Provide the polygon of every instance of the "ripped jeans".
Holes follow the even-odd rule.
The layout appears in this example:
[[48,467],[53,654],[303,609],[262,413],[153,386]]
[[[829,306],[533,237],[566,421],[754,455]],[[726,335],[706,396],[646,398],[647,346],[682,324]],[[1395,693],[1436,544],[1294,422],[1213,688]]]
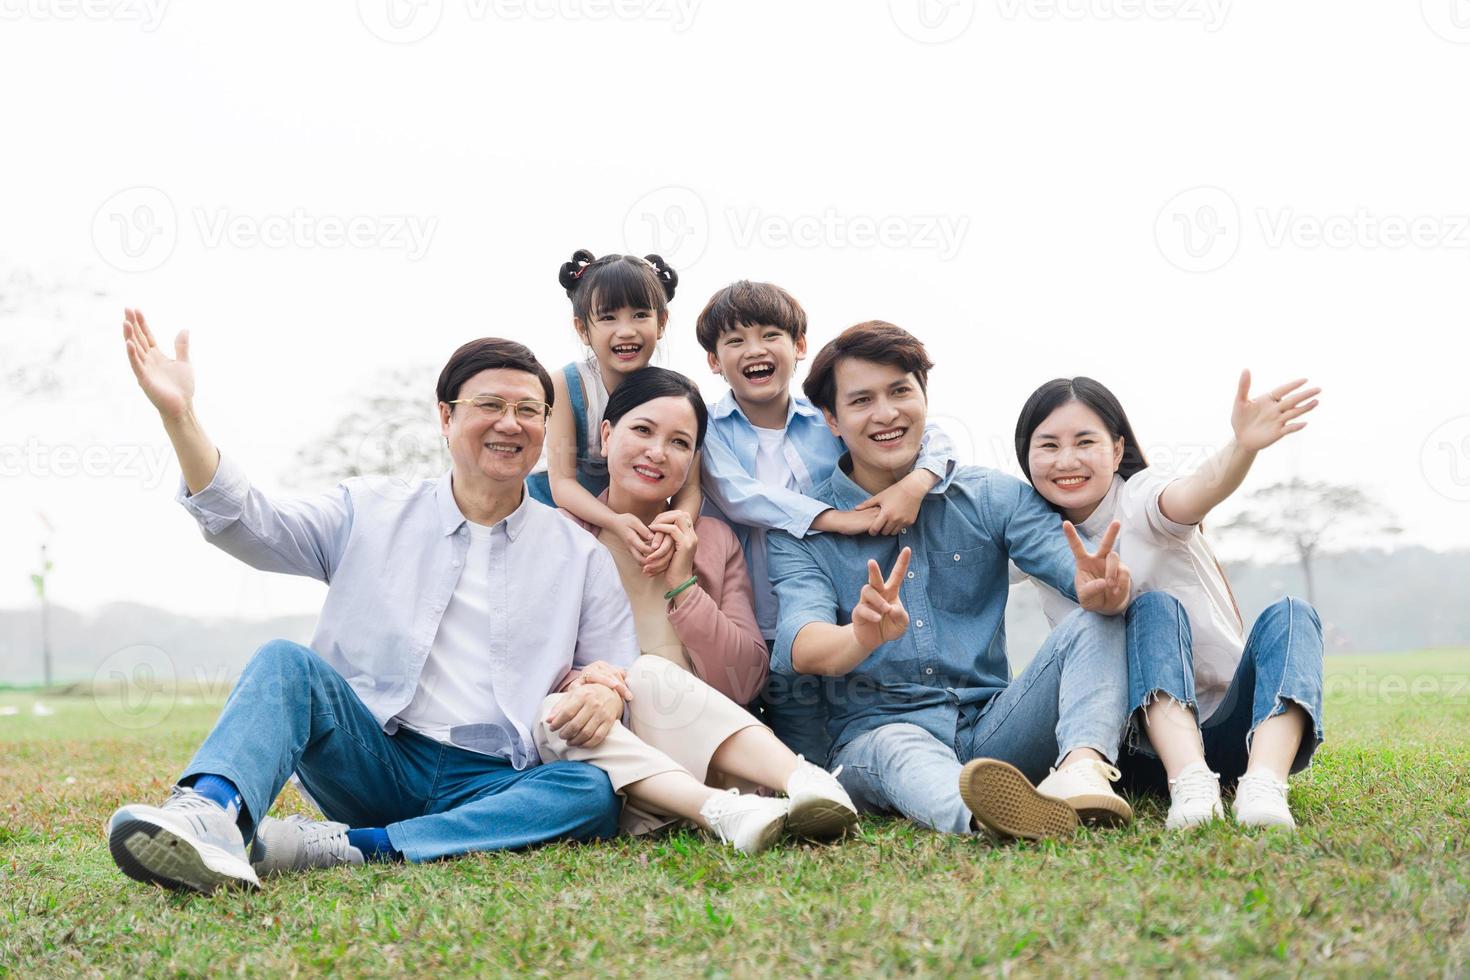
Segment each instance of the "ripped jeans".
[[[1211,715],[1200,723],[1206,762],[1227,787],[1234,784],[1246,770],[1253,733],[1266,719],[1285,712],[1289,701],[1298,704],[1309,716],[1311,722],[1290,769],[1294,773],[1306,768],[1322,740],[1323,634],[1317,612],[1302,599],[1282,598],[1262,612],[1252,627],[1230,687]],[[1124,773],[1123,784],[1134,791],[1169,794],[1166,772],[1142,735],[1141,708],[1157,695],[1167,695],[1193,709],[1196,703],[1190,621],[1181,603],[1166,592],[1148,592],[1137,597],[1127,611],[1126,622],[1129,669],[1130,738],[1117,766]]]

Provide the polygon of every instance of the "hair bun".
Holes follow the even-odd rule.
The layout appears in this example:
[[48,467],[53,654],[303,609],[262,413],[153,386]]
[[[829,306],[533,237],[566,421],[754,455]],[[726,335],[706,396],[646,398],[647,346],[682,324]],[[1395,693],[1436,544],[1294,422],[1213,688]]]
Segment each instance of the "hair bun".
[[580,283],[580,278],[584,269],[595,260],[595,255],[588,249],[579,249],[573,253],[571,261],[565,263],[560,267],[559,276],[559,283],[565,290],[569,297],[575,292]]
[[654,267],[657,272],[659,280],[663,287],[666,299],[671,301],[674,297],[679,278],[677,272],[671,267],[666,262],[659,254],[649,254],[643,257]]

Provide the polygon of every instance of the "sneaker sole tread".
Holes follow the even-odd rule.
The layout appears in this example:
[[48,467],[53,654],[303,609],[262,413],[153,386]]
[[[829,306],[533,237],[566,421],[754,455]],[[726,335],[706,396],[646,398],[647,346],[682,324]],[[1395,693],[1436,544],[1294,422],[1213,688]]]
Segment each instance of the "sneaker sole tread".
[[1002,761],[985,759],[967,762],[960,775],[960,795],[971,813],[982,826],[1001,836],[1034,840],[1072,836],[1078,827],[1078,814],[1068,803],[1040,794],[1019,770]]
[[233,858],[221,849],[189,840],[158,824],[137,818],[124,818],[109,829],[109,850],[117,866],[129,877],[146,884],[154,884],[175,891],[191,891],[209,894],[222,887],[242,886],[259,887],[258,877],[248,864]]

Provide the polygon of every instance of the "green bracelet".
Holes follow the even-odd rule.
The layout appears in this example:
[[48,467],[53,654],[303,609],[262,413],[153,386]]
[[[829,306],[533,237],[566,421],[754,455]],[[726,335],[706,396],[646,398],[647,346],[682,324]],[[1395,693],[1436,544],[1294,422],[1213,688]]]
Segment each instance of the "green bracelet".
[[689,579],[677,587],[666,592],[664,595],[665,600],[671,600],[681,593],[697,583],[697,576],[692,575]]

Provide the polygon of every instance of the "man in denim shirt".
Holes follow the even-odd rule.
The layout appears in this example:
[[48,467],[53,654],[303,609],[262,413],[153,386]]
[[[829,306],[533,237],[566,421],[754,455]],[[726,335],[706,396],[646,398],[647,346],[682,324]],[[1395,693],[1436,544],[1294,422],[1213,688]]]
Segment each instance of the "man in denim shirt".
[[[845,448],[814,405],[790,391],[796,368],[807,352],[807,316],[793,295],[775,284],[740,280],[715,292],[698,318],[695,332],[712,368],[731,388],[710,410],[709,431],[702,454],[702,489],[708,510],[731,526],[741,544],[751,578],[758,626],[768,648],[773,648],[778,619],[776,599],[768,572],[766,536],[777,529],[799,537],[814,533],[894,535],[912,522],[925,495],[945,493],[956,466],[952,441],[937,426],[928,426],[913,471],[881,492],[840,510],[810,497],[811,489],[828,478]],[[795,675],[772,664],[769,682],[759,701],[764,720],[793,751],[819,763],[831,748],[820,678]]]
[[[493,337],[465,344],[451,357],[438,381],[439,418],[453,463],[449,474],[411,483],[357,477],[314,497],[272,499],[250,483],[238,462],[218,452],[193,413],[194,377],[185,333],[175,341],[176,359],[163,354],[140,313],[128,311],[123,333],[138,383],[159,412],[183,470],[180,499],[213,545],[259,569],[314,577],[330,586],[310,648],[282,641],[267,643],[248,662],[216,724],[163,805],[127,804],[114,813],[107,830],[112,857],[129,877],[175,889],[208,892],[227,886],[255,886],[263,874],[376,860],[427,861],[469,852],[612,835],[619,807],[605,773],[583,762],[541,764],[532,734],[548,692],[569,690],[549,723],[572,744],[596,744],[623,714],[618,683],[584,683],[608,668],[630,665],[639,652],[630,606],[613,561],[590,535],[525,494],[524,480],[540,453],[552,397],[550,379],[528,348]],[[330,820],[267,817],[274,799],[294,771]]]
[[[1037,838],[1071,833],[1079,818],[1108,823],[1130,820],[1132,811],[1110,786],[1126,713],[1127,671],[1123,620],[1130,593],[1130,576],[1111,549],[1114,527],[1094,555],[1086,552],[1078,538],[1028,485],[996,471],[963,466],[945,492],[925,499],[915,523],[895,538],[824,535],[799,539],[779,531],[769,537],[770,567],[781,609],[772,666],[841,680],[825,689],[833,751],[828,763],[841,764],[843,782],[861,807],[899,813],[933,829],[964,834],[983,826],[1001,835]],[[819,353],[803,389],[848,448],[837,468],[811,495],[837,509],[848,509],[912,471],[926,416],[927,355],[918,340],[892,324],[874,321],[850,328]],[[1081,602],[1082,608],[1062,622],[1021,676],[1010,682],[1003,627],[1009,562]]]

